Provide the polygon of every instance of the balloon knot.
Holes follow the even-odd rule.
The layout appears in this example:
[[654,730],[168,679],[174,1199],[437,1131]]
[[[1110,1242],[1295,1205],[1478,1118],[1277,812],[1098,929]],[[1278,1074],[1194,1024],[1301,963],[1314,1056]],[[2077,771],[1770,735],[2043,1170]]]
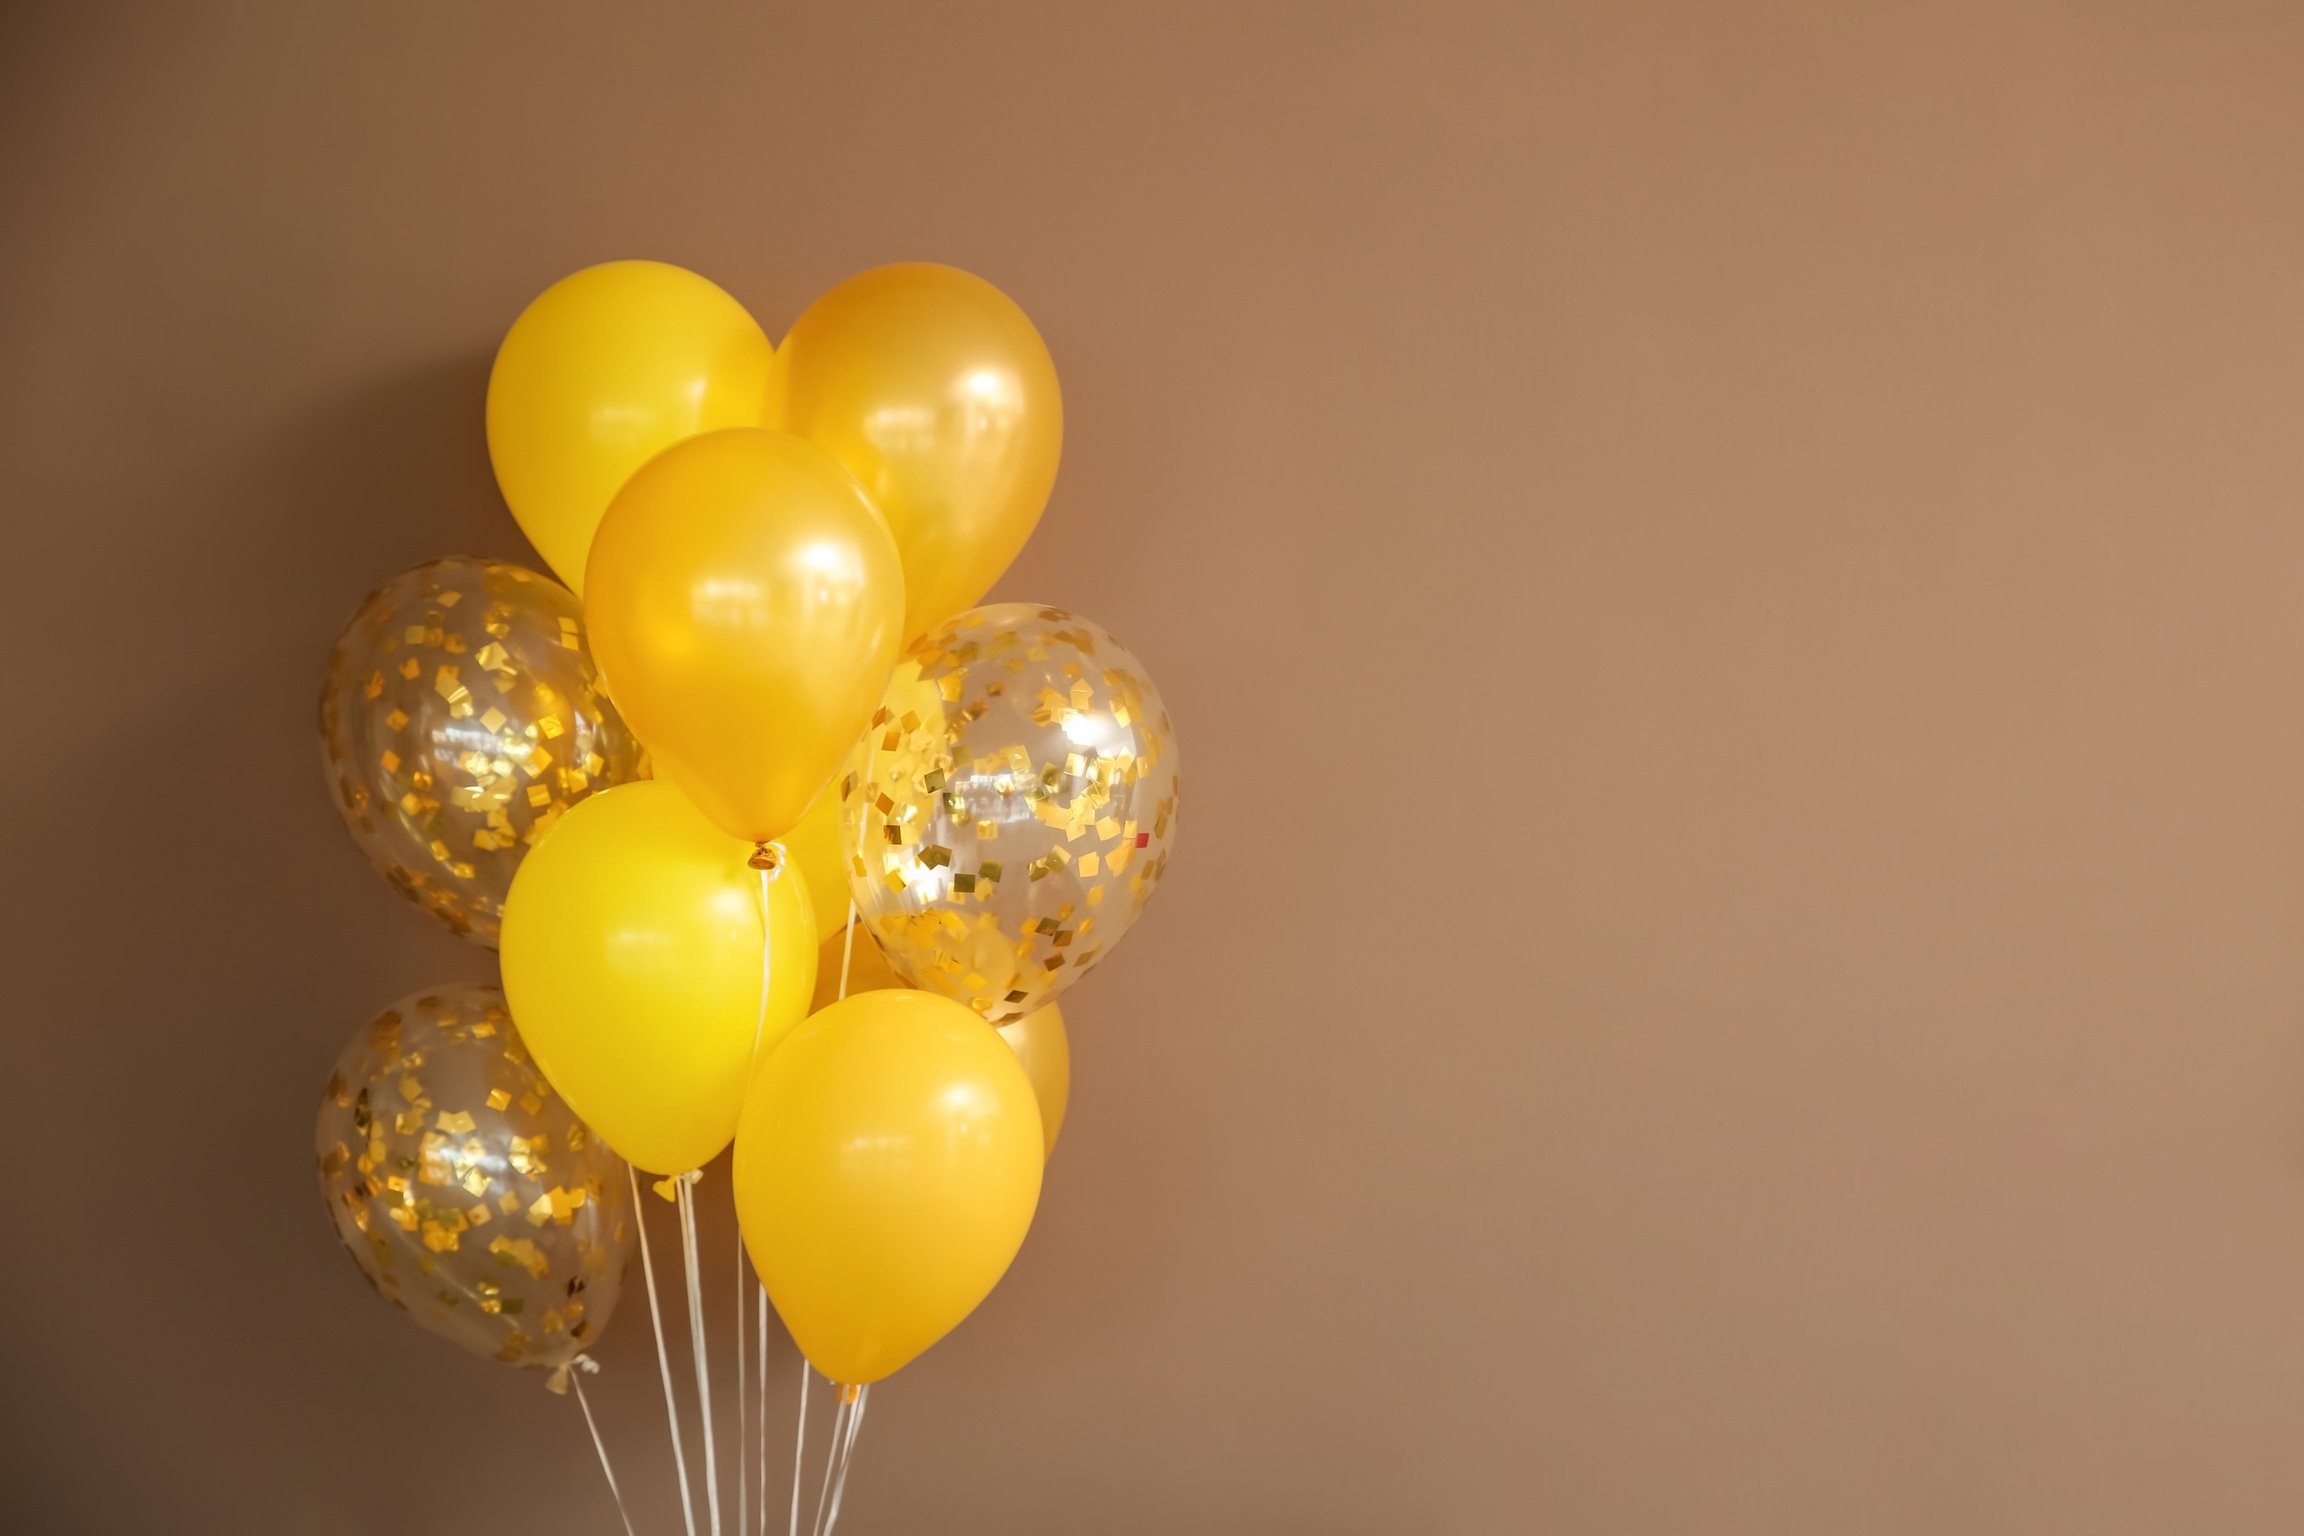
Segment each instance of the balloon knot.
[[784,857],[782,849],[774,843],[763,841],[757,843],[748,860],[749,867],[767,872],[772,879],[781,872]]
[[565,1396],[568,1390],[571,1374],[579,1370],[591,1374],[598,1374],[602,1367],[586,1354],[579,1353],[553,1370],[546,1382],[547,1390],[556,1395]]

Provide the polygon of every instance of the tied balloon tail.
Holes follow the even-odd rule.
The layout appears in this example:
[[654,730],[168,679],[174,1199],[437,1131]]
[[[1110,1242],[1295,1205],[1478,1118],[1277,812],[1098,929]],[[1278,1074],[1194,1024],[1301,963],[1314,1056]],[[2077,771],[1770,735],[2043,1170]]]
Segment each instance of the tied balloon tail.
[[692,1188],[701,1179],[701,1170],[691,1170],[676,1179],[695,1374],[700,1405],[708,1511],[712,1536],[722,1536],[712,1405]]
[[822,1529],[822,1536],[831,1536],[837,1523],[856,1443],[867,1404],[869,1384],[842,1388],[844,1395],[851,1392],[855,1395],[849,1416],[845,1438],[841,1445],[837,1471],[832,1485],[829,1511]]
[[801,1387],[797,1419],[791,1495],[789,1536],[798,1536],[797,1520],[800,1500],[805,1430],[810,1374],[810,1365],[803,1357],[800,1372]]
[[580,1353],[554,1372],[548,1386],[558,1394],[572,1387],[595,1447],[603,1472],[627,1536],[637,1536],[621,1494],[604,1442],[583,1389],[582,1374],[598,1374],[601,1367],[587,1355]]
[[686,1536],[696,1536],[695,1519],[683,1444],[669,1363],[644,1209],[635,1173],[627,1163],[628,1177],[631,1181],[635,1220],[639,1228],[643,1264],[682,1506]]

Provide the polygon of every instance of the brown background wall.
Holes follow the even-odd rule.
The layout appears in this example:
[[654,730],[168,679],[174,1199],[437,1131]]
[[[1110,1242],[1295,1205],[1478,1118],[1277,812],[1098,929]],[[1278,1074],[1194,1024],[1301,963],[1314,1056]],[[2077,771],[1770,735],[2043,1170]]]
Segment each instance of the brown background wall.
[[[342,1039],[389,999],[489,963],[396,901],[342,837],[314,764],[312,690],[333,631],[371,584],[439,552],[522,553],[485,466],[479,401],[492,344],[529,295],[584,262],[650,254],[712,274],[779,330],[814,292],[865,264],[931,256],[989,275],[1039,319],[1066,379],[1071,434],[1054,509],[1001,593],[1076,606],[1143,655],[1180,720],[1191,792],[1179,860],[1143,927],[1078,993],[1075,1114],[1027,1252],[977,1319],[876,1397],[845,1530],[968,1533],[2295,1532],[2304,1515],[2304,10],[2249,3],[1556,6],[304,3],[14,5],[0,11],[5,947],[0,1525],[34,1531],[614,1531],[573,1405],[425,1338],[369,1298],[326,1230],[307,1157],[314,1096]],[[673,1511],[643,1305],[632,1296],[605,1344],[604,1425],[650,1529]]]

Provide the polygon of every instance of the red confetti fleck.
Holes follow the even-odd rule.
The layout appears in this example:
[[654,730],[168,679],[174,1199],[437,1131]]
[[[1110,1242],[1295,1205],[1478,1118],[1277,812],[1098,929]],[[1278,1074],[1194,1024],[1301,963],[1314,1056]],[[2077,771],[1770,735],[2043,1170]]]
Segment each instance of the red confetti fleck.
[[1150,834],[1146,832],[1140,832],[1135,839],[1135,847],[1142,848],[1147,847],[1150,839]]

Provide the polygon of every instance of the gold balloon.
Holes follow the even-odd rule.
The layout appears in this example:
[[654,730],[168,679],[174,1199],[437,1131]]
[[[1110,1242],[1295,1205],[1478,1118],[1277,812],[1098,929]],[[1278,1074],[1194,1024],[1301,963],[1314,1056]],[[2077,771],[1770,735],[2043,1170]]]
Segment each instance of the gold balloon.
[[759,1068],[737,1136],[731,1179],[745,1245],[776,1309],[805,1356],[834,1382],[869,1385],[901,1367],[960,1322],[998,1282],[1026,1236],[1039,1194],[1044,1157],[1038,1110],[1024,1070],[994,1034],[963,1007],[917,991],[881,991],[849,998],[804,1022]]
[[1062,610],[1013,603],[970,610],[944,624],[907,653],[841,781],[845,847],[851,848],[850,891],[897,974],[913,986],[963,1002],[995,1025],[1024,1017],[1064,990],[1125,934],[1158,883],[1175,833],[1178,801],[1177,749],[1166,710],[1139,662],[1096,625]]
[[795,323],[772,364],[767,423],[819,444],[856,474],[887,519],[902,553],[906,585],[905,637],[914,637],[980,599],[1021,550],[1044,509],[1056,476],[1062,440],[1062,401],[1047,346],[1024,313],[998,288],[960,269],[923,262],[878,267],[848,279],[818,298]]
[[654,261],[614,261],[583,269],[554,284],[527,306],[506,335],[491,370],[486,399],[487,441],[498,484],[515,518],[549,565],[577,592],[585,590],[587,553],[605,509],[626,479],[655,453],[699,432],[757,424],[767,385],[772,347],[760,327],[736,300],[697,273]]
[[814,987],[818,941],[804,875],[788,866],[769,880],[749,864],[751,849],[721,833],[670,783],[628,785],[596,797],[569,815],[523,867],[505,909],[502,950],[503,984],[538,1064],[572,1105],[617,1151],[642,1168],[671,1175],[701,1166],[729,1144],[752,1072],[782,1035],[803,1018]]
[[[1052,1002],[996,1030],[1016,1055],[1030,1079],[1041,1116],[1045,1155],[1052,1154],[1069,1104],[1070,1064],[1068,1035],[1060,1006]],[[843,959],[847,959],[845,995],[904,987],[873,939],[859,924],[852,945],[838,928],[823,943],[818,962],[815,996],[810,1006],[811,1014],[829,1007],[842,996]]]
[[903,602],[901,564],[885,523],[850,476],[820,450],[785,434],[750,427],[693,437],[650,460],[617,494],[593,543],[585,606],[594,651],[636,733],[657,753],[658,767],[728,834],[752,843],[779,838],[800,822],[877,703],[897,654]]
[[584,645],[578,601],[563,586],[516,565],[455,556],[409,570],[368,597],[341,635],[329,657],[319,710],[324,767],[353,838],[393,886],[457,932],[493,948],[504,903],[521,858],[565,810],[597,789],[647,776],[645,752],[609,703]]
[[315,1138],[322,1189],[340,1238],[373,1287],[423,1327],[487,1357],[522,1366],[561,1367],[595,1340],[613,1312],[626,1259],[637,1235],[624,1164],[570,1112],[528,1058],[497,988],[460,983],[405,998],[365,1026],[346,1047],[324,1091]]

